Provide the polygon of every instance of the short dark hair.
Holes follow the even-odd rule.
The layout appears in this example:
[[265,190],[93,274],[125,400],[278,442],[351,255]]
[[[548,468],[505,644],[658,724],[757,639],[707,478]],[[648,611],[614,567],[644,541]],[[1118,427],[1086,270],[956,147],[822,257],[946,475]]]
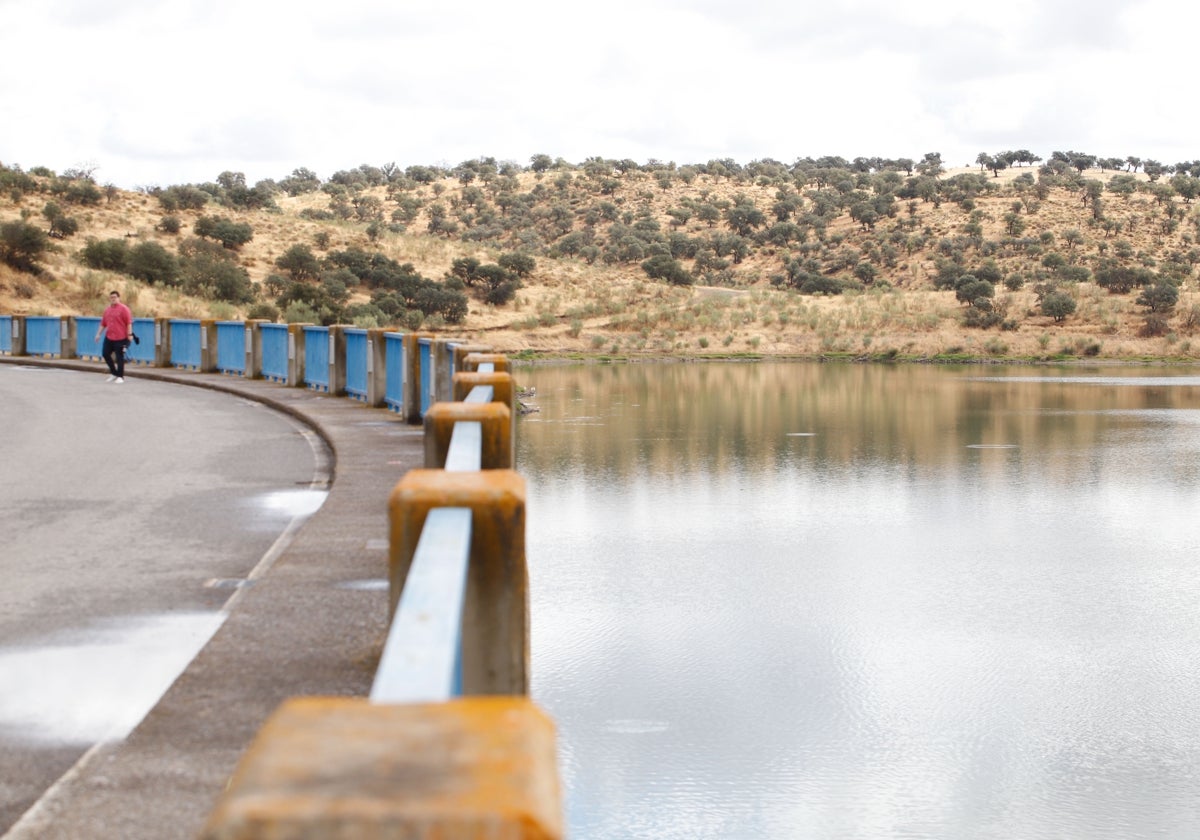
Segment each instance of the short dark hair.
[[120,297],[120,293],[118,291],[114,290],[109,293],[110,296],[115,295],[119,298]]

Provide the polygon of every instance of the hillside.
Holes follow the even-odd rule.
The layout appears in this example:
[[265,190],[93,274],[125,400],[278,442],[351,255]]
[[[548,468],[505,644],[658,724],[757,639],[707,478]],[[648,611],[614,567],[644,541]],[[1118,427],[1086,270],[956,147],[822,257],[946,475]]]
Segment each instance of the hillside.
[[[1053,166],[1016,166],[993,173],[975,168],[911,175],[902,171],[765,163],[695,167],[592,160],[581,166],[546,163],[534,170],[483,160],[448,169],[359,167],[323,182],[300,169],[290,179],[248,186],[226,172],[214,183],[144,193],[97,187],[86,179],[0,167],[0,224],[65,228],[30,273],[0,262],[0,313],[87,314],[101,310],[107,288],[119,288],[139,316],[285,317],[421,329],[488,343],[505,352],[633,356],[815,356],[1048,358],[1058,356],[1194,359],[1199,355],[1200,303],[1196,275],[1200,218],[1192,203],[1194,176]],[[104,246],[121,253],[154,242],[183,270],[142,265],[135,280],[128,265],[103,269]],[[462,322],[418,310],[433,298],[467,294]],[[251,234],[247,242],[215,246],[214,221]],[[1039,300],[1053,293],[1070,299],[1074,312],[1045,315]],[[481,295],[515,280],[518,287],[508,302],[489,304]],[[532,270],[516,279],[515,257],[532,257]],[[234,294],[225,288],[240,276],[251,284]],[[365,270],[368,257],[383,273]]]

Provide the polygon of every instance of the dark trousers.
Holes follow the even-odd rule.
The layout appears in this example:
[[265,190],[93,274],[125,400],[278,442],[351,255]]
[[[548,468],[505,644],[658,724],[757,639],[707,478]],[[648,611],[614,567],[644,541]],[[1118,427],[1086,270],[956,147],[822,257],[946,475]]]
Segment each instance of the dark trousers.
[[124,372],[124,360],[125,340],[113,340],[105,337],[103,343],[102,356],[111,374],[116,377],[123,378]]

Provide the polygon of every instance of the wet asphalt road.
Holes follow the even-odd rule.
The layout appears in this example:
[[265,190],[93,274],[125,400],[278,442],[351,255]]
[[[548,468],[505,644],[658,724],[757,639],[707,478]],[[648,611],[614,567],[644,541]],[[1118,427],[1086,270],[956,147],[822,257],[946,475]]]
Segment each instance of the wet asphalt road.
[[261,562],[269,562],[283,539],[324,499],[331,459],[322,442],[298,422],[259,403],[218,392],[129,377],[124,385],[107,384],[101,374],[45,367],[0,365],[0,652],[0,835],[93,744],[123,738],[222,622],[222,606]]

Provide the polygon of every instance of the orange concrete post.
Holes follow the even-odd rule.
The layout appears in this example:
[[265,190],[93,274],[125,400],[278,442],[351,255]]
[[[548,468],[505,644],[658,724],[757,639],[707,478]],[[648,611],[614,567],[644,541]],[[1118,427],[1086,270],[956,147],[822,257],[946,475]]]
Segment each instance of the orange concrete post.
[[472,509],[472,535],[462,623],[462,694],[527,695],[529,686],[529,599],[525,547],[525,480],[511,469],[467,472],[415,469],[408,472],[394,488],[389,499],[390,541],[389,564],[389,615],[395,613],[429,510],[440,507],[459,507]]
[[528,699],[489,697],[461,699],[439,704],[375,705],[361,699],[328,697],[290,699],[272,715],[249,748],[201,835],[201,840],[315,840],[320,837],[377,840],[452,838],[459,840],[558,840],[563,837],[562,796],[556,765],[554,724]]
[[481,364],[488,363],[492,364],[494,372],[510,372],[509,364],[507,355],[494,353],[469,353],[463,357],[462,364],[458,369],[463,372],[477,372]]
[[481,470],[512,469],[514,465],[512,426],[512,415],[508,407],[498,402],[487,403],[441,402],[430,406],[424,417],[425,443],[425,467],[429,469],[444,469],[455,424],[459,422],[480,422],[482,427]]
[[464,366],[465,359],[469,355],[477,353],[490,353],[493,349],[490,345],[476,344],[460,344],[453,347],[453,366],[454,372],[458,372],[471,369]]
[[515,387],[512,375],[504,372],[489,373],[469,372],[462,372],[454,374],[453,391],[453,401],[463,401],[476,385],[493,386],[493,401],[503,403],[515,415]]

